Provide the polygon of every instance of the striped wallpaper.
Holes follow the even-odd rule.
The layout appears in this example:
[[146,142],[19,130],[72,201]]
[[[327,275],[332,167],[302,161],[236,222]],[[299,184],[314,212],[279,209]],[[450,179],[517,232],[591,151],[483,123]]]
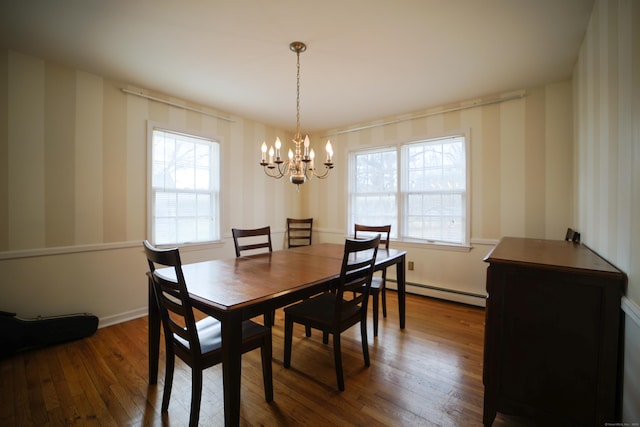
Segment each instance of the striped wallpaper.
[[628,288],[621,307],[625,313],[622,376],[622,421],[627,424],[637,423],[640,418],[640,299],[640,2],[633,0],[596,0],[590,21],[577,63],[574,68],[574,100],[576,171],[576,225],[582,233],[583,242],[628,274]]
[[[471,138],[471,168],[472,238],[496,239],[503,235],[561,238],[572,217],[572,193],[571,152],[572,148],[571,85],[569,81],[527,90],[524,98],[493,105],[468,109],[335,136],[332,141],[338,155],[336,167],[328,180],[310,183],[298,194],[280,181],[266,180],[257,164],[259,142],[285,133],[238,117],[232,123],[124,94],[120,89],[122,85],[99,76],[65,67],[12,51],[1,51],[5,84],[1,89],[7,92],[6,112],[0,124],[7,128],[0,138],[0,149],[7,166],[0,196],[5,210],[0,217],[0,251],[7,251],[127,241],[145,238],[146,232],[146,142],[147,120],[207,133],[221,140],[223,148],[223,229],[235,224],[263,225],[284,218],[287,204],[303,214],[316,216],[321,228],[343,232],[346,219],[345,199],[346,184],[346,162],[348,150],[361,146],[392,144],[430,137],[457,130],[469,131]],[[325,138],[316,134],[311,140],[324,144]]]
[[[296,193],[264,179],[262,169],[258,167],[260,143],[265,139],[289,138],[286,132],[237,117],[233,123],[126,94],[120,90],[124,85],[87,72],[72,69],[13,51],[0,50],[0,93],[4,94],[0,114],[0,158],[3,166],[0,181],[0,252],[143,240],[146,235],[146,193],[147,123],[152,122],[180,130],[204,133],[222,142],[224,199],[223,231],[234,226],[258,226],[297,211],[299,201],[289,202]],[[272,196],[274,203],[267,202]]]
[[576,201],[577,225],[582,232],[583,241],[629,275],[628,297],[640,305],[640,3],[633,0],[603,0],[596,3],[579,59],[574,71],[577,175]]
[[[523,98],[495,104],[439,114],[437,109],[417,112],[411,116],[429,115],[415,120],[407,120],[410,116],[397,116],[384,121],[402,120],[397,123],[331,136],[336,130],[327,131],[341,163],[336,169],[338,179],[320,189],[322,196],[309,201],[309,211],[314,212],[327,227],[342,230],[346,223],[346,192],[347,172],[342,162],[346,163],[349,151],[357,148],[395,144],[440,136],[458,131],[468,132],[471,140],[471,239],[497,239],[504,235],[544,238],[563,238],[567,227],[571,226],[573,214],[572,135],[571,81],[566,81],[526,90]],[[484,101],[480,98],[461,105]],[[324,143],[326,138],[314,137]]]

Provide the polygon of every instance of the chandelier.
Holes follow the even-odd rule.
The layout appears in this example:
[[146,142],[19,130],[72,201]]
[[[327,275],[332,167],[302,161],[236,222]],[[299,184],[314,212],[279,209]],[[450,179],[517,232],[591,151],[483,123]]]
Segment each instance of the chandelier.
[[300,131],[300,53],[306,51],[306,44],[296,41],[289,45],[290,49],[297,54],[297,85],[296,89],[297,93],[296,102],[296,133],[293,141],[295,145],[295,151],[288,149],[288,159],[284,160],[281,156],[281,150],[282,144],[279,138],[276,138],[275,144],[269,148],[267,158],[267,147],[266,142],[263,142],[261,148],[262,155],[260,165],[263,166],[264,171],[267,176],[278,179],[288,175],[291,183],[297,185],[298,191],[300,185],[305,183],[308,178],[316,177],[322,179],[326,178],[333,167],[333,150],[330,142],[328,140],[325,148],[326,152],[325,171],[319,174],[315,165],[315,153],[311,145],[307,134],[303,140]]

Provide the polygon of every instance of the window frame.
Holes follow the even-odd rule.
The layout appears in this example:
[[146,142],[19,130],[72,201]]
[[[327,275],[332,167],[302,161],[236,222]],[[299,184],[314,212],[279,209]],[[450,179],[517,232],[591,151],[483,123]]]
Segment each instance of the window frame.
[[[356,173],[354,159],[356,155],[369,152],[392,150],[396,152],[397,168],[396,187],[396,218],[397,224],[396,231],[391,238],[396,241],[423,246],[432,246],[458,248],[471,248],[471,143],[469,130],[458,130],[439,134],[414,138],[397,142],[391,144],[387,143],[376,146],[360,147],[349,150],[348,175],[348,184],[346,190],[348,202],[347,207],[347,235],[353,235],[353,219],[352,202],[353,198],[352,189]],[[439,240],[411,238],[406,236],[406,211],[407,207],[406,203],[407,192],[403,191],[402,184],[405,174],[404,147],[421,142],[431,142],[436,143],[437,141],[461,136],[464,140],[465,172],[465,188],[462,193],[464,199],[462,203],[464,227],[461,243]],[[365,224],[369,225],[384,225],[382,224]]]
[[[189,129],[185,129],[170,125],[148,121],[147,130],[147,184],[145,190],[147,194],[147,232],[148,240],[153,244],[160,247],[168,247],[198,245],[203,245],[221,242],[222,223],[221,214],[222,186],[222,144],[220,138],[206,133]],[[157,243],[156,239],[155,204],[155,196],[156,190],[153,186],[153,140],[155,131],[159,131],[203,140],[215,145],[217,150],[217,159],[211,158],[211,180],[213,184],[211,189],[204,192],[211,194],[213,221],[212,227],[214,227],[212,239],[201,240]],[[195,190],[186,190],[182,192],[193,194]]]

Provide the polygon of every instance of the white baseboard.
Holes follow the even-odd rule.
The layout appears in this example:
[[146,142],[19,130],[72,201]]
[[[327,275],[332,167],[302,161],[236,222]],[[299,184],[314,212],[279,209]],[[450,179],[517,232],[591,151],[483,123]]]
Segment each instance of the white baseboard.
[[[486,301],[486,296],[452,289],[442,288],[416,283],[408,282],[406,284],[406,292],[412,294],[420,295],[429,297],[472,305],[481,307],[485,307]],[[387,279],[387,287],[390,289],[397,290],[397,284],[395,280]]]
[[[431,289],[424,287],[413,286],[409,282],[407,285],[407,292],[427,296],[455,301],[478,306],[484,306],[485,300],[479,296],[462,294],[441,289]],[[138,309],[125,312],[115,315],[99,318],[99,328],[106,327],[148,315],[148,307],[143,307]],[[621,306],[628,319],[632,321],[640,328],[640,306],[628,298],[623,296]],[[390,289],[396,289],[396,284],[390,280],[388,284]]]
[[138,309],[125,312],[115,315],[103,317],[99,319],[99,328],[107,327],[113,325],[131,320],[148,315],[148,307],[144,307]]
[[622,297],[621,306],[622,309],[625,313],[628,319],[632,320],[640,328],[640,306],[631,300],[626,297]]
[[640,305],[623,296],[621,307],[625,314],[624,333],[624,346],[623,387],[622,418],[624,422],[619,425],[637,425],[637,421],[640,420],[640,384],[637,379],[640,378],[640,360],[637,355],[640,354]]

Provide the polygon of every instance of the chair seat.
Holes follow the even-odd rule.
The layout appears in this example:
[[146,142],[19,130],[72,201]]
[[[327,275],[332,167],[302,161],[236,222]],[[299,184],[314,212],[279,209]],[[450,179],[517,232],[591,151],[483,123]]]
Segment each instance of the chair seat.
[[382,277],[375,276],[372,278],[371,287],[371,292],[379,292],[382,287],[384,283],[384,281]]
[[[208,353],[220,351],[222,346],[221,327],[221,322],[212,317],[207,317],[195,323],[201,348],[201,351],[204,357]],[[264,326],[249,320],[243,322],[242,327],[243,341],[251,341],[270,334],[269,329]],[[174,335],[175,339],[187,349],[189,349],[189,345],[187,341],[175,334]]]
[[[221,322],[216,319],[211,317],[208,317],[197,322],[196,323],[196,327],[201,346],[201,350],[203,354],[220,349],[222,344],[221,331]],[[176,338],[183,343],[181,344],[188,346],[188,343],[184,340],[180,339],[177,335]]]
[[382,278],[374,276],[372,279],[370,290],[370,294],[376,294],[380,292],[383,286],[384,282]]
[[[316,324],[328,326],[334,324],[334,313],[336,301],[336,295],[326,292],[293,305],[285,308],[283,312],[297,319],[304,318]],[[355,316],[359,316],[360,311],[357,306],[352,306],[342,313],[342,321]]]

